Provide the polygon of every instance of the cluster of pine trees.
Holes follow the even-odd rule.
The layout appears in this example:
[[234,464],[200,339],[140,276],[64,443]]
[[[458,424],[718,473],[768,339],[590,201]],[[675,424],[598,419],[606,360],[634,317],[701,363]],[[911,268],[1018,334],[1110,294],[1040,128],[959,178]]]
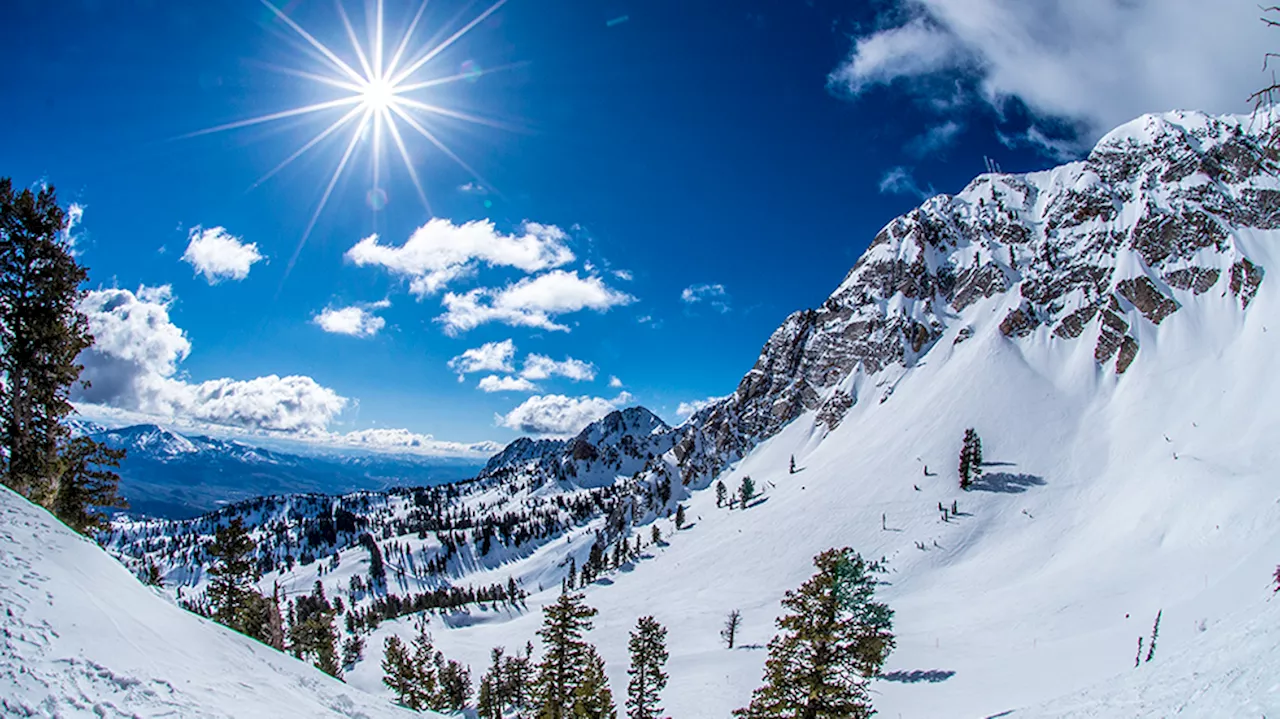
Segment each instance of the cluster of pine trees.
[[0,379],[0,482],[29,500],[47,508],[73,530],[87,534],[106,526],[106,517],[102,510],[126,506],[117,492],[119,478],[115,472],[125,453],[84,437],[73,437],[68,420],[75,410],[70,401],[71,389],[82,382],[78,355],[93,344],[86,317],[78,308],[88,274],[73,254],[72,226],[52,187],[15,192],[10,178],[0,178]]

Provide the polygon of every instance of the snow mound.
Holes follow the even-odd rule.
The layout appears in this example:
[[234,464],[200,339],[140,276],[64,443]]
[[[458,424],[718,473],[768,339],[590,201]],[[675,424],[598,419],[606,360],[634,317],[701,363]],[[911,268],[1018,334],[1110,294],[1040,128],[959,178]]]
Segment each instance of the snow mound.
[[366,718],[418,716],[348,686],[303,663],[171,605],[96,546],[6,488],[0,487],[0,660],[0,715],[11,717],[182,717],[190,719],[305,716]]

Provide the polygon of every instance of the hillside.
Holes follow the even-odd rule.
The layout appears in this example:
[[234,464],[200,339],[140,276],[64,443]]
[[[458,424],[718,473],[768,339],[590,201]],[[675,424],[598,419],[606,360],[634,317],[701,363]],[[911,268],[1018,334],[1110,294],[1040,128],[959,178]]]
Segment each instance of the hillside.
[[[896,611],[897,648],[872,692],[885,717],[1127,716],[1140,696],[1149,715],[1241,716],[1242,710],[1280,712],[1280,696],[1264,678],[1274,672],[1278,635],[1256,629],[1270,616],[1268,579],[1280,559],[1279,388],[1272,378],[1280,295],[1266,273],[1280,261],[1280,187],[1275,156],[1259,143],[1267,119],[1172,113],[1141,118],[1104,137],[1086,160],[1027,175],[982,175],[956,196],[937,196],[885,228],[825,304],[788,317],[732,394],[671,429],[639,407],[609,416],[568,442],[516,442],[490,463],[477,481],[445,487],[332,497],[286,497],[238,505],[190,522],[121,522],[108,542],[128,562],[157,561],[174,591],[199,596],[211,530],[231,516],[246,516],[260,542],[264,589],[279,584],[296,597],[318,580],[359,613],[371,652],[347,677],[356,686],[379,692],[378,651],[385,635],[411,632],[408,619],[363,620],[378,601],[441,590],[516,587],[501,601],[443,601],[432,625],[438,648],[479,670],[492,646],[517,647],[534,638],[540,611],[597,546],[606,559],[586,594],[599,613],[592,636],[607,663],[616,697],[625,693],[626,635],[638,616],[651,613],[670,628],[671,684],[663,697],[671,716],[727,717],[756,686],[782,594],[810,576],[812,556],[835,545],[887,560],[890,572],[881,594]],[[971,426],[982,436],[987,466],[970,492],[959,489],[956,466],[961,436]],[[715,481],[735,490],[747,475],[763,493],[745,508],[717,508]],[[368,587],[369,552],[358,540],[367,531],[388,559],[386,587]],[[1137,638],[1147,634],[1162,611],[1159,645],[1152,662],[1133,667]],[[717,631],[732,608],[744,614],[740,648],[723,649]],[[670,515],[683,502],[690,526],[675,532]]]
[[106,717],[275,718],[288,716],[389,718],[421,715],[400,709],[331,678],[313,668],[176,607],[153,590],[144,587],[107,554],[7,488],[0,488],[0,607],[0,713],[7,717]]

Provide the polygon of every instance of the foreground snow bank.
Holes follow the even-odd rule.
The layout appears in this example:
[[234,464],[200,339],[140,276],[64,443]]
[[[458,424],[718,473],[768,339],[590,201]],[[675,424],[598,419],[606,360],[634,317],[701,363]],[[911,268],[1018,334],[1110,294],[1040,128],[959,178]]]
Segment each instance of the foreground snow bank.
[[75,534],[46,512],[0,486],[0,715],[23,717],[236,717],[405,717],[413,715],[320,673],[316,669],[182,610],[143,585],[93,543]]

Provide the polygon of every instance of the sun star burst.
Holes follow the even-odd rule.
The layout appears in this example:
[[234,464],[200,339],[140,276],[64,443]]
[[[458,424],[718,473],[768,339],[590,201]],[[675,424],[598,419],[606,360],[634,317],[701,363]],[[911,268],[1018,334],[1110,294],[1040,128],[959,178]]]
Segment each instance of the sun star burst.
[[341,0],[336,0],[336,9],[356,61],[352,63],[310,33],[269,0],[259,1],[315,51],[322,60],[320,72],[275,68],[341,93],[332,99],[282,110],[197,131],[187,137],[231,130],[318,113],[330,112],[339,116],[254,183],[255,188],[328,139],[346,131],[346,144],[287,266],[285,276],[289,274],[338,183],[365,138],[369,140],[368,154],[373,182],[369,194],[370,205],[377,211],[386,194],[379,184],[383,153],[395,149],[425,210],[431,212],[421,179],[404,137],[410,131],[417,134],[472,175],[483,186],[492,189],[488,182],[446,145],[429,126],[433,116],[510,129],[502,123],[428,101],[421,91],[515,67],[511,65],[484,70],[465,67],[460,71],[428,77],[433,61],[508,1],[499,0],[438,43],[411,48],[428,2],[423,0],[393,48],[387,45],[383,0],[373,0],[367,46],[361,42]]

